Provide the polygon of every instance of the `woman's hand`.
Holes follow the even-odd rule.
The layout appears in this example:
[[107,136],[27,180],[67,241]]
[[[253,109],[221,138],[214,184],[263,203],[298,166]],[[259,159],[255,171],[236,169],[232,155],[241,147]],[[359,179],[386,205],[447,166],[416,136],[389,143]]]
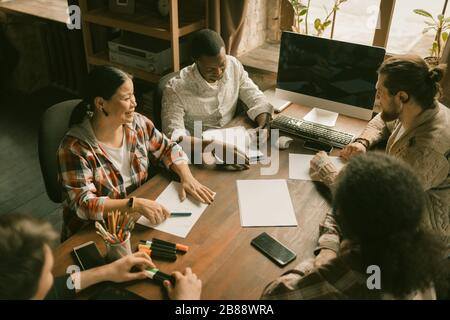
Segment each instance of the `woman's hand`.
[[340,157],[347,161],[349,160],[356,155],[365,153],[367,151],[365,146],[361,143],[357,142],[352,142],[354,143],[349,144],[342,149],[340,153]]
[[170,212],[164,207],[160,204],[155,201],[143,198],[136,198],[134,205],[134,212],[136,212],[147,218],[150,222],[150,223],[155,225],[161,223],[165,220],[170,216]]
[[181,178],[181,183],[180,198],[183,202],[186,198],[186,193],[190,194],[195,199],[199,201],[205,203],[210,204],[214,201],[215,194],[212,190],[198,182],[192,175],[190,175]]
[[330,249],[321,249],[321,250],[314,260],[314,266],[318,268],[319,267],[323,265],[327,264],[333,259],[337,257],[337,256],[336,252]]
[[177,173],[180,178],[181,185],[180,196],[180,200],[183,201],[186,199],[186,192],[193,196],[193,198],[201,202],[209,204],[214,200],[215,193],[210,189],[199,182],[194,178],[190,170],[188,165],[185,163],[178,163],[171,166],[172,170]]
[[186,268],[184,274],[177,271],[171,274],[175,277],[176,283],[174,287],[169,281],[166,280],[162,283],[167,290],[169,298],[173,300],[199,300],[201,295],[202,283],[192,271],[190,268]]
[[[105,268],[106,281],[112,281],[117,283],[148,278],[144,270],[151,267],[154,268],[155,266],[152,261],[150,257],[145,253],[141,252],[136,253],[124,257],[100,268]],[[131,269],[134,267],[141,271],[135,272],[131,272]]]
[[333,164],[326,152],[322,151],[320,151],[311,159],[310,163],[311,173],[314,174],[318,174],[320,170],[328,165],[333,165]]
[[324,183],[330,187],[334,182],[336,178],[338,171],[337,169],[325,151],[320,151],[311,159],[310,164],[310,173],[313,180],[318,180]]

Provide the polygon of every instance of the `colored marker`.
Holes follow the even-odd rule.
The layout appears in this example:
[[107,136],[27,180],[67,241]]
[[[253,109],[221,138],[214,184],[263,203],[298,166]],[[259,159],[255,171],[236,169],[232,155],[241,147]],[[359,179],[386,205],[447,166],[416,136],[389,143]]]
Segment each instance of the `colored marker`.
[[151,243],[146,242],[148,243],[141,243],[138,245],[138,249],[139,248],[143,246],[147,247],[147,248],[155,251],[164,252],[164,253],[176,255],[176,250],[173,249],[168,247],[159,246],[155,245],[150,242]]
[[145,246],[141,246],[137,251],[147,253],[150,257],[158,259],[170,261],[172,262],[176,260],[177,258],[176,254],[170,254],[163,252],[158,251],[150,249],[149,248]]
[[150,268],[145,270],[149,278],[154,280],[160,284],[161,284],[166,280],[170,281],[173,285],[177,282],[176,281],[175,277],[164,273],[160,271],[156,268]]
[[187,252],[189,248],[189,246],[181,244],[173,243],[155,238],[152,239],[152,244],[159,244],[163,245],[168,246],[182,252]]
[[193,214],[190,212],[172,212],[171,215],[171,217],[185,217],[190,216]]

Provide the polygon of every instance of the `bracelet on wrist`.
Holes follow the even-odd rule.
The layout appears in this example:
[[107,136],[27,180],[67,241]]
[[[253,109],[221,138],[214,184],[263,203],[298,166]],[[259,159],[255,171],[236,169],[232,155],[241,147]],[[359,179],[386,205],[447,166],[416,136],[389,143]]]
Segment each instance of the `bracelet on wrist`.
[[355,143],[359,143],[365,147],[367,150],[369,147],[369,141],[365,139],[361,138],[358,138],[354,140]]

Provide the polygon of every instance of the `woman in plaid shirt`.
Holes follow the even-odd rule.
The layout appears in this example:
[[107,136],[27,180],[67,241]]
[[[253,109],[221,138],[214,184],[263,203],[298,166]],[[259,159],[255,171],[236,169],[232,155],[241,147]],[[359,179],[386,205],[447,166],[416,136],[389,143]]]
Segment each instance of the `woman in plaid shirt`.
[[85,99],[73,111],[70,122],[71,128],[62,141],[58,151],[59,179],[63,188],[64,204],[64,212],[62,240],[66,239],[92,220],[101,220],[107,211],[118,210],[144,215],[153,225],[163,222],[170,214],[164,207],[152,200],[141,198],[126,199],[131,191],[142,185],[148,179],[148,167],[150,163],[159,162],[179,175],[182,186],[181,197],[185,198],[187,192],[200,202],[211,203],[214,197],[214,192],[201,184],[194,178],[189,169],[187,156],[178,145],[159,132],[148,118],[135,112],[136,104],[131,76],[116,68],[108,66],[101,66],[93,70],[89,75]]

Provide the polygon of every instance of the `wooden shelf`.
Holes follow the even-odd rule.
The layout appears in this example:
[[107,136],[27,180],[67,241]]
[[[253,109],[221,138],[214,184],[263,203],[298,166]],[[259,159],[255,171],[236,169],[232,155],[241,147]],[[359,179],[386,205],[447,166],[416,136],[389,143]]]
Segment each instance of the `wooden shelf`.
[[101,52],[87,57],[88,63],[94,65],[111,65],[119,68],[127,72],[140,79],[147,81],[151,83],[158,83],[158,82],[162,75],[150,73],[139,69],[130,67],[125,65],[113,62],[109,60],[108,52]]
[[[91,23],[108,27],[121,29],[126,31],[133,32],[165,40],[171,40],[170,24],[168,19],[163,19],[156,14],[151,12],[138,13],[131,15],[118,14],[110,11],[106,8],[99,8],[83,14],[83,20]],[[179,35],[183,36],[195,31],[202,29],[205,25],[205,19],[194,19],[180,20],[179,23]]]
[[[207,0],[205,0],[205,9],[204,16],[199,12],[195,10],[183,10],[183,14],[179,15],[178,0],[169,0],[169,17],[165,18],[161,17],[151,6],[141,6],[134,14],[130,15],[112,12],[105,5],[106,1],[102,1],[104,6],[92,8],[88,4],[89,0],[79,0],[80,7],[82,12],[82,25],[83,39],[85,47],[85,53],[89,71],[92,65],[112,65],[120,68],[132,74],[137,78],[144,80],[151,83],[158,83],[159,79],[167,72],[179,71],[181,66],[180,59],[180,38],[194,32],[205,28],[209,20]],[[171,49],[171,68],[161,75],[148,72],[110,61],[107,46],[102,36],[91,30],[96,26],[94,25],[117,29],[128,32],[143,35],[147,37],[159,39],[170,42]],[[94,43],[98,40],[98,47],[94,48]]]

